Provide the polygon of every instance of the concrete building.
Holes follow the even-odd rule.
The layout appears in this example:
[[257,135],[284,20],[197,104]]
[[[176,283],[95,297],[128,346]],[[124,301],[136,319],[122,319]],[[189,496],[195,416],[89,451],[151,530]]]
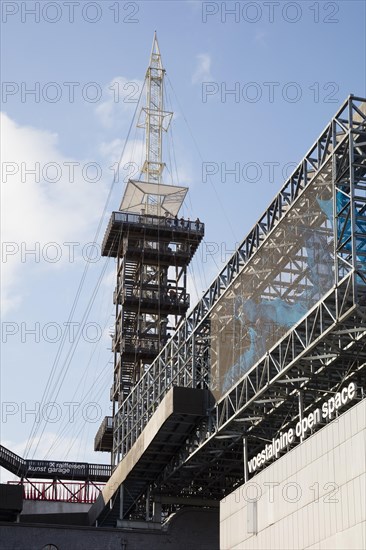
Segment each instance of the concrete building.
[[336,550],[353,549],[361,550],[366,548],[366,399],[356,405],[324,427],[234,491],[220,503],[220,550],[263,550],[332,549]]

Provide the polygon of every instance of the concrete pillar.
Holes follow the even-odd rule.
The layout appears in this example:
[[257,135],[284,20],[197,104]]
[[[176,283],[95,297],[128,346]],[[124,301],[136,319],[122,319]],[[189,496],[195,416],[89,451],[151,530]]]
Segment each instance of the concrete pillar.
[[162,505],[160,496],[156,496],[154,497],[153,508],[153,521],[156,522],[161,523],[162,511]]
[[248,465],[248,453],[247,442],[247,438],[245,435],[243,438],[243,458],[244,478],[244,483],[246,483],[247,482],[249,478]]
[[[119,512],[119,520],[123,521],[123,513],[124,495],[124,488],[122,483],[119,490],[120,505]],[[112,502],[112,499],[111,498],[110,503]]]

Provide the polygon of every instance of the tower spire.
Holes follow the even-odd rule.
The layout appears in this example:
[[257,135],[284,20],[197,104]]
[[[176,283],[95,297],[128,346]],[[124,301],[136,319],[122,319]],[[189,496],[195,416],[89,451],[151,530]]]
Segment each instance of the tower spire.
[[145,130],[145,156],[139,180],[129,180],[119,209],[124,212],[143,213],[161,216],[173,216],[177,215],[188,190],[186,187],[162,184],[162,176],[165,165],[162,152],[163,138],[163,133],[168,130],[173,113],[164,109],[164,86],[165,70],[163,66],[156,32],[155,30],[148,68],[145,75],[146,103],[142,108],[136,126]]
[[164,164],[162,160],[162,139],[163,131],[167,131],[172,117],[173,113],[164,110],[164,84],[165,70],[163,67],[156,31],[155,30],[150,58],[149,66],[146,72],[145,80],[146,92],[146,107],[143,107],[140,116],[138,127],[145,127],[145,160],[142,170],[146,182],[161,184],[162,173],[164,169]]

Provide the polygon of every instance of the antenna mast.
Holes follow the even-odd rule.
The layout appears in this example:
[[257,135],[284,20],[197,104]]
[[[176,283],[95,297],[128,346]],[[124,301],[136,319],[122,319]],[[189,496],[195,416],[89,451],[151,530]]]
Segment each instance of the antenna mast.
[[187,192],[187,187],[162,184],[162,175],[165,165],[162,159],[162,134],[168,130],[173,114],[174,113],[164,110],[164,81],[165,71],[163,67],[156,33],[155,31],[149,64],[145,77],[146,95],[146,106],[142,107],[136,127],[145,129],[145,159],[141,171],[139,180],[129,180],[119,209],[123,212],[173,217],[177,215]]
[[163,170],[165,165],[162,161],[162,135],[163,131],[167,131],[172,118],[173,113],[164,111],[164,82],[165,70],[163,67],[156,33],[155,31],[149,65],[145,76],[147,106],[142,108],[140,120],[137,126],[145,128],[145,161],[141,172],[145,175],[145,181],[160,184]]

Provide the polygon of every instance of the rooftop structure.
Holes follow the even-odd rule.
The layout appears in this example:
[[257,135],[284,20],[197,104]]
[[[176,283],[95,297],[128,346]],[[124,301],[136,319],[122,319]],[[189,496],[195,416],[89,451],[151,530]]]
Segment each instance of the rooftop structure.
[[[271,441],[314,410],[319,402],[334,395],[344,384],[354,381],[357,387],[356,402],[363,398],[366,385],[366,315],[366,99],[350,96],[344,103],[313,145],[263,215],[196,306],[187,315],[150,365],[139,372],[124,399],[120,400],[113,417],[115,470],[92,510],[92,518],[101,524],[129,518],[159,519],[161,512],[166,513],[183,505],[213,505],[250,477],[246,462],[262,450],[263,441]],[[178,393],[185,390],[185,398]]]

